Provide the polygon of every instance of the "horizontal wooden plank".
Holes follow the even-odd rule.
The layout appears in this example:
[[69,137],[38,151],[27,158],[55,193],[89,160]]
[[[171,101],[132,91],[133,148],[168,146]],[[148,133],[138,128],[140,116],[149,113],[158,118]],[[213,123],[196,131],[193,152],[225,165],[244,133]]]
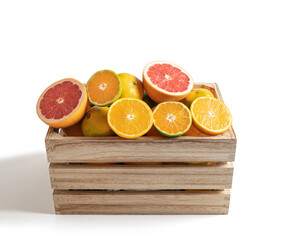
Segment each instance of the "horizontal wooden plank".
[[129,165],[131,164],[124,165],[110,164],[106,165],[84,164],[72,164],[68,165],[64,164],[50,164],[50,176],[52,188],[57,189],[110,189],[117,190],[121,189],[128,190],[146,190],[179,189],[224,189],[231,188],[232,183],[233,169],[232,163],[227,164],[207,165],[169,164],[171,165]]
[[61,205],[55,209],[56,214],[67,215],[100,215],[98,214],[105,215],[183,215],[200,214],[198,215],[205,214],[205,215],[212,214],[228,214],[228,206],[211,206],[203,205],[205,206],[199,205],[193,206],[187,205],[183,206],[181,205],[175,206],[177,205],[155,206],[135,206],[105,205],[83,205],[78,204],[74,205]]
[[109,191],[66,191],[54,190],[53,198],[54,197],[55,210],[57,214],[228,214],[230,195],[230,190],[218,191],[116,191],[107,192]]
[[217,162],[229,162],[234,161],[236,144],[233,140],[210,139],[185,137],[173,138],[169,139],[154,137],[141,137],[137,139],[128,140],[117,137],[99,138],[92,138],[86,137],[82,139],[80,138],[62,137],[58,139],[50,139],[46,142],[48,162],[53,162],[135,162]]
[[54,190],[54,200],[56,205],[65,204],[86,204],[109,205],[225,205],[229,199],[230,194],[229,190],[215,191],[147,191],[74,191]]

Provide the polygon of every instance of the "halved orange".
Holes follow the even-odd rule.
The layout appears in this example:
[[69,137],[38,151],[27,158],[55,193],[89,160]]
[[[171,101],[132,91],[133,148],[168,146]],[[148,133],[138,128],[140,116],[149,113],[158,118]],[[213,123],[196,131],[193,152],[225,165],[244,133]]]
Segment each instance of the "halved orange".
[[152,125],[153,121],[152,111],[148,105],[140,99],[132,98],[122,98],[113,103],[110,107],[107,117],[108,123],[111,128],[115,133],[121,137],[130,139],[139,137],[143,135],[148,132]]
[[87,95],[85,87],[82,83],[77,80],[71,78],[67,78],[58,81],[52,84],[44,90],[38,100],[36,107],[37,114],[40,119],[45,123],[52,127],[57,128],[66,128],[71,126],[79,122],[83,117],[85,113],[87,105]]
[[191,110],[193,121],[194,126],[200,131],[206,134],[211,135],[215,135],[223,133],[228,130],[231,126],[232,122],[232,116],[227,106],[220,100],[215,98],[207,97],[199,97],[192,103],[190,108]]
[[87,94],[88,92],[88,98],[91,103],[92,104],[98,106],[107,106],[114,102],[115,101],[121,96],[122,90],[122,85],[120,81],[119,77],[114,71],[110,70],[102,70],[93,74],[86,84]]
[[153,112],[153,117],[154,125],[159,132],[166,136],[170,137],[174,137],[182,135],[186,133],[189,129],[192,123],[192,119],[191,116],[190,111],[183,103],[177,102],[172,102],[174,101],[170,102],[165,102],[158,104],[155,108]]

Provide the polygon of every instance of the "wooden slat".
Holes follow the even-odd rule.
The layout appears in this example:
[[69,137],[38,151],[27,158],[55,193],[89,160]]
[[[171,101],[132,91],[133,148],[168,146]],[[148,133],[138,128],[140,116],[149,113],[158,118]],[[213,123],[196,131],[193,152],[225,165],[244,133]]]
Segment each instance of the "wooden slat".
[[228,214],[228,206],[205,206],[207,205],[192,206],[188,205],[184,206],[169,205],[163,206],[134,206],[100,205],[82,205],[79,204],[75,205],[63,205],[59,207],[55,210],[56,214],[67,215],[89,215],[93,214],[114,215],[148,215],[146,214],[153,215],[181,215],[200,214],[198,215],[205,214],[205,215],[212,214]]
[[99,192],[95,191],[63,191],[55,190],[53,195],[54,199],[55,209],[57,214],[226,214],[228,213],[230,194],[229,190],[219,191],[151,191],[117,191],[119,192],[111,191],[112,192],[103,191]]
[[117,137],[98,138],[82,137],[84,138],[76,137],[64,137],[57,139],[52,139],[46,141],[48,162],[50,162],[129,162],[212,162],[219,161],[229,162],[234,161],[236,144],[233,140],[217,139],[213,137],[195,137],[185,136],[176,138],[141,137],[137,139],[128,140]]
[[179,189],[224,189],[231,188],[232,183],[233,169],[232,163],[227,164],[213,165],[191,165],[185,164],[155,165],[116,165],[72,164],[68,165],[64,164],[50,164],[50,176],[52,188],[57,189],[112,189],[117,190],[121,189],[130,190],[146,190]]

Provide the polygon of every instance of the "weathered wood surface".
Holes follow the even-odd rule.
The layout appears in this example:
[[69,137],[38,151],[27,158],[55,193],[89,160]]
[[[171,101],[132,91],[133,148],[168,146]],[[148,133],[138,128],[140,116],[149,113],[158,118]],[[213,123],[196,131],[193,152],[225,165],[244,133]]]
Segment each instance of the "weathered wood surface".
[[162,164],[156,165],[147,164],[145,165],[133,165],[129,164],[125,165],[109,164],[100,165],[90,164],[72,164],[68,165],[64,164],[50,164],[50,176],[52,189],[110,189],[117,190],[121,189],[128,190],[143,190],[196,189],[224,189],[231,188],[232,183],[233,169],[232,163],[226,164],[206,165],[171,164],[167,165]]
[[234,141],[209,138],[196,139],[191,137],[182,137],[171,139],[167,139],[155,137],[140,137],[142,138],[132,140],[122,139],[118,137],[95,138],[64,137],[57,139],[53,138],[46,142],[48,161],[51,162],[131,162],[207,162],[211,161],[218,162],[227,162],[234,161],[236,144]]
[[218,191],[136,191],[66,191],[54,190],[54,195],[53,193],[56,214],[183,214],[227,214],[229,209],[230,190]]

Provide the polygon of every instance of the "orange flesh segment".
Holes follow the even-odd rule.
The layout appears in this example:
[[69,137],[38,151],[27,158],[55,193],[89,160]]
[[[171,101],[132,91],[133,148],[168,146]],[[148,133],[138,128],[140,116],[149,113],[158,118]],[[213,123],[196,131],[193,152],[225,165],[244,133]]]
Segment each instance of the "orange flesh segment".
[[195,118],[199,124],[208,129],[217,131],[225,129],[230,126],[232,121],[232,117],[230,112],[223,102],[220,101],[220,100],[207,97],[203,97],[198,99],[194,102],[191,110],[194,115]]
[[118,78],[113,72],[105,70],[95,73],[89,81],[88,80],[87,86],[89,97],[91,101],[98,104],[102,104],[110,102],[116,97],[119,92],[119,89],[120,83]]
[[116,102],[114,106],[111,107],[111,111],[109,111],[110,116],[109,116],[111,124],[118,132],[124,135],[132,136],[136,136],[142,133],[144,134],[148,131],[152,124],[152,117],[151,108],[147,107],[145,103],[140,103],[142,102],[137,100],[131,99],[121,99],[120,101]]
[[160,104],[156,109],[154,112],[153,116],[155,125],[156,126],[162,131],[168,134],[176,134],[184,132],[188,127],[189,124],[190,126],[191,119],[189,111],[187,107],[182,104],[178,103],[170,102],[165,102],[167,103]]

